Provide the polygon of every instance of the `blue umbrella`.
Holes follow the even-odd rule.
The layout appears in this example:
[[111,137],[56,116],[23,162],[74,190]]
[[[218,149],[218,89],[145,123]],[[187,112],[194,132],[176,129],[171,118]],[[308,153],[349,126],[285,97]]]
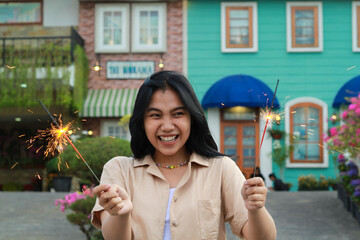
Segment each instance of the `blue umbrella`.
[[[271,107],[271,102],[274,94],[272,90],[264,83],[260,80],[250,76],[246,75],[233,75],[224,78],[218,81],[211,86],[206,93],[202,101],[203,108],[216,107],[222,108],[225,107],[241,106],[250,107]],[[275,108],[279,108],[279,103],[276,97],[273,106]]]
[[357,97],[360,92],[360,75],[358,76],[353,78],[347,82],[341,87],[336,96],[333,102],[333,108],[340,107],[341,104],[344,104],[349,105],[350,103],[349,101],[351,97]]

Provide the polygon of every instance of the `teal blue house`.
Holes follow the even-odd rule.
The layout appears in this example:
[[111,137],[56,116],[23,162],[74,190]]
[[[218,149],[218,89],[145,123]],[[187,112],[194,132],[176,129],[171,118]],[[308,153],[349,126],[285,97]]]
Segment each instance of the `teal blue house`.
[[[339,115],[343,106],[347,104],[345,96],[360,93],[360,66],[358,66],[360,58],[360,1],[340,0],[314,1],[270,1],[266,0],[250,1],[225,1],[190,0],[184,1],[185,37],[185,56],[187,60],[184,69],[205,109],[211,130],[220,149],[231,156],[248,178],[254,170],[255,162],[266,178],[266,185],[270,187],[271,181],[266,177],[273,171],[285,181],[293,184],[292,190],[297,190],[298,176],[312,174],[316,176],[336,177],[336,168],[332,153],[324,147],[323,136],[335,124],[335,117]],[[292,142],[295,150],[285,159],[284,168],[280,169],[273,158],[274,149],[285,149]],[[260,149],[264,128],[284,130],[287,134],[278,140],[267,131]],[[279,80],[274,107],[270,121],[271,125],[266,127],[266,120],[275,91],[277,80]],[[352,89],[346,89],[352,81]],[[338,102],[333,102],[338,93]]]

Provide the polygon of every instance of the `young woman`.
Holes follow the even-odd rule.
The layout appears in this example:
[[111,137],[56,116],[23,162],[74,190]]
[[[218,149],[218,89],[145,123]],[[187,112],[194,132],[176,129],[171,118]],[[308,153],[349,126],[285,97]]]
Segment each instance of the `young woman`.
[[169,71],[160,71],[147,78],[139,90],[130,122],[131,146],[134,158],[116,157],[105,164],[101,178],[101,184],[93,190],[98,198],[92,213],[92,224],[101,229],[105,239],[169,239],[190,240],[205,239],[226,239],[224,223],[228,221],[234,234],[247,239],[276,239],[276,230],[274,222],[265,207],[267,190],[262,179],[258,177],[246,180],[236,164],[228,157],[218,152],[216,145],[211,135],[201,106],[188,80],[180,73]]

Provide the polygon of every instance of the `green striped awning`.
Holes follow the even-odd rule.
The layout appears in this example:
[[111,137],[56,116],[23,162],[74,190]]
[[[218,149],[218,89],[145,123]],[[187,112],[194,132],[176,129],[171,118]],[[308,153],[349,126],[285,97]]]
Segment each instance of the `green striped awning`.
[[82,112],[80,115],[83,117],[120,117],[132,113],[133,108],[138,89],[90,89],[85,100]]

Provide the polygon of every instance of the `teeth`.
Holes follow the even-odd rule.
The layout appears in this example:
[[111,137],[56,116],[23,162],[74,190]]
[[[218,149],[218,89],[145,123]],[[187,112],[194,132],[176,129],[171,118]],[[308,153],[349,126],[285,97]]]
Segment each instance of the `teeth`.
[[161,141],[166,142],[170,142],[174,140],[175,140],[176,136],[168,137],[162,137],[160,136]]

